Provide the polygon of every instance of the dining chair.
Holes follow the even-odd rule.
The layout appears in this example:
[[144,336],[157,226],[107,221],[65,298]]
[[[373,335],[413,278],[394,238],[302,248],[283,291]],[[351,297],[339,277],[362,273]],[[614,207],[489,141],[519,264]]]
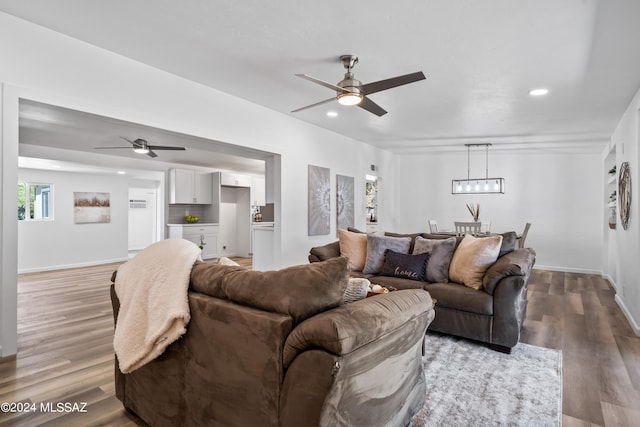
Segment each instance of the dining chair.
[[456,234],[458,236],[463,236],[467,234],[476,235],[480,234],[481,226],[481,222],[454,222]]
[[438,231],[437,223],[436,220],[428,220],[428,224],[430,232],[433,233],[437,233]]
[[480,231],[485,234],[489,234],[491,229],[491,221],[480,221],[481,225],[481,227]]
[[524,230],[522,234],[519,239],[516,240],[516,249],[520,249],[525,247],[524,245],[531,223],[526,223]]

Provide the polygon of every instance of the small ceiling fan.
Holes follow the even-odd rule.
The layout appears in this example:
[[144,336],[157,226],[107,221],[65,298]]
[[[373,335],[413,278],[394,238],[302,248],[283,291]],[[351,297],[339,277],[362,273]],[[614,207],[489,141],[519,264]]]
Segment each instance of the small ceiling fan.
[[145,139],[138,138],[133,141],[124,137],[120,137],[131,144],[131,147],[127,146],[123,147],[96,147],[93,149],[133,149],[134,152],[141,154],[145,154],[152,158],[158,157],[157,155],[153,150],[176,150],[185,151],[185,147],[167,146],[163,146],[149,145]]
[[358,63],[358,57],[354,55],[341,55],[340,59],[347,71],[344,76],[344,79],[334,85],[305,74],[295,74],[296,76],[336,91],[336,96],[292,111],[294,113],[326,103],[336,100],[343,105],[356,105],[378,116],[384,115],[388,112],[371,100],[367,95],[426,79],[422,71],[364,84],[355,78],[352,72],[353,67]]

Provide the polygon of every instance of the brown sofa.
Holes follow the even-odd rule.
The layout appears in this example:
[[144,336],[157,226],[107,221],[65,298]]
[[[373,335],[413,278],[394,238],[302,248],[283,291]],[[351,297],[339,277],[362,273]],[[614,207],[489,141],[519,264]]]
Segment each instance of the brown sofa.
[[[168,347],[160,357],[128,374],[121,374],[116,361],[115,377],[116,395],[127,409],[152,426],[332,426],[352,426],[356,425],[405,426],[424,403],[426,388],[421,357],[426,329],[434,317],[433,304],[428,292],[417,289],[376,296],[345,304],[343,299],[348,280],[347,259],[335,258],[323,262],[268,272],[251,271],[239,267],[197,262],[192,269],[188,297],[191,315],[186,334]],[[112,284],[111,293],[115,320],[119,310],[119,301]]]
[[[501,256],[488,269],[482,279],[482,289],[476,290],[455,282],[437,283],[371,274],[365,274],[360,271],[351,271],[352,277],[366,277],[372,282],[401,289],[418,288],[427,290],[435,301],[436,317],[430,325],[429,330],[476,340],[489,344],[491,348],[503,352],[510,353],[512,347],[518,343],[522,326],[526,313],[528,280],[535,261],[535,252],[532,248],[515,249],[516,233],[504,233],[500,252]],[[340,242],[337,241],[326,245],[312,248],[308,258],[311,263],[341,256]],[[427,239],[445,239],[451,237],[427,233],[402,234],[385,233],[389,236],[400,237],[410,237],[412,249],[417,235]],[[457,237],[456,250],[462,239]]]

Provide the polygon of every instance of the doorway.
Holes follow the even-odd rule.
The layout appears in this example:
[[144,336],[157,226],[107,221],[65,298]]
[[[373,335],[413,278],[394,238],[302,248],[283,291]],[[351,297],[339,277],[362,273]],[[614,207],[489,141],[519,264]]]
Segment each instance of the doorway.
[[130,255],[145,248],[158,240],[158,231],[157,190],[149,188],[129,188],[128,213],[128,250]]

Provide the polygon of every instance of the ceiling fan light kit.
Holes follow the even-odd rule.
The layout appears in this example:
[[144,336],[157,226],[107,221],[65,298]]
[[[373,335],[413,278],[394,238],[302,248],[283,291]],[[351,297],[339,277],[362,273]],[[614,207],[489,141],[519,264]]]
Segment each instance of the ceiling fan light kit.
[[[489,178],[488,173],[488,148],[493,144],[487,143],[483,144],[464,144],[467,148],[467,160],[468,166],[466,179],[456,179],[452,180],[452,187],[451,191],[453,195],[466,194],[504,194],[505,190],[505,179],[501,177],[497,178]],[[485,178],[470,178],[470,151],[471,147],[485,147],[486,156],[485,161]]]
[[334,85],[311,76],[304,74],[295,74],[296,76],[336,91],[336,96],[292,111],[297,112],[337,100],[341,105],[350,106],[356,105],[378,116],[383,116],[388,112],[369,98],[368,95],[425,79],[424,75],[421,71],[374,82],[365,84],[355,78],[351,70],[358,62],[358,57],[354,55],[342,55],[339,58],[346,70],[343,80]]

